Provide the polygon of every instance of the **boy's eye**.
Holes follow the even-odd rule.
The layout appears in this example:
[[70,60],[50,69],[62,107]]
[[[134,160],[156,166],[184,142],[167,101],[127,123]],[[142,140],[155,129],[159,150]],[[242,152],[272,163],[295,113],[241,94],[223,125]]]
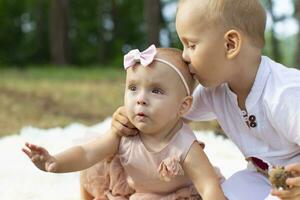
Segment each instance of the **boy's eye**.
[[159,94],[163,94],[163,91],[161,89],[157,88],[156,88],[152,90],[152,93]]
[[188,48],[192,49],[196,49],[195,48],[196,45],[194,44],[190,44],[189,43]]
[[132,91],[136,91],[136,89],[137,89],[135,85],[132,85],[128,86],[128,89]]

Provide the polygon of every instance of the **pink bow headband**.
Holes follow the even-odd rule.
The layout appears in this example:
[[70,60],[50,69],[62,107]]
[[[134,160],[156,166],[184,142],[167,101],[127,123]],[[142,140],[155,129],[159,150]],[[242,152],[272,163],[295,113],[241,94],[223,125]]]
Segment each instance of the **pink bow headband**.
[[176,71],[183,83],[187,92],[188,96],[191,95],[190,90],[188,86],[187,82],[182,74],[178,69],[178,68],[169,62],[165,60],[159,58],[155,58],[156,53],[157,53],[155,45],[152,44],[152,45],[142,52],[141,52],[137,49],[132,50],[124,56],[124,68],[126,71],[129,67],[133,67],[136,63],[140,63],[145,67],[150,65],[153,61],[153,60],[161,62],[172,68],[172,69]]

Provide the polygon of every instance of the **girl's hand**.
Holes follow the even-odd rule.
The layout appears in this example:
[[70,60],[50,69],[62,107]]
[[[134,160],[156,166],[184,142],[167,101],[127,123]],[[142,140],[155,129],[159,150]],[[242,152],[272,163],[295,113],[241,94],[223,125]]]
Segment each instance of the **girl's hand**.
[[112,117],[112,122],[111,126],[113,131],[119,136],[132,136],[137,134],[139,132],[129,120],[127,117],[126,113],[125,108],[126,107],[122,106],[115,111]]
[[273,189],[271,193],[273,193],[271,194],[278,197],[282,200],[299,200],[300,198],[300,163],[296,163],[294,164],[286,165],[285,170],[290,171],[293,175],[294,176],[293,178],[289,178],[286,180],[286,184],[290,186],[288,187],[291,189],[285,190],[279,190]]
[[58,166],[57,167],[56,159],[48,153],[48,152],[45,148],[32,144],[28,143],[24,143],[27,148],[22,148],[22,150],[31,160],[35,165],[37,167],[41,170],[49,172],[54,172],[56,171]]

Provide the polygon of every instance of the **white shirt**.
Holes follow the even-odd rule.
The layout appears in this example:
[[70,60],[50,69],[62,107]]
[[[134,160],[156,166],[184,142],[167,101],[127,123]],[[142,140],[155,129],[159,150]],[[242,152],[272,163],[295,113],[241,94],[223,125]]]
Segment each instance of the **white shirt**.
[[248,116],[253,115],[256,117],[256,122],[257,126],[250,129],[245,122],[242,111],[238,106],[237,97],[229,88],[227,84],[223,84],[215,88],[205,88],[200,85],[194,90],[194,101],[191,109],[185,118],[192,120],[197,120],[201,121],[206,120],[217,119],[220,125],[228,136],[239,148],[245,157],[257,157],[267,162],[272,165],[284,165],[296,162],[300,162],[300,71],[286,67],[269,59],[268,57],[262,56],[261,62],[252,88],[247,98],[245,103]]

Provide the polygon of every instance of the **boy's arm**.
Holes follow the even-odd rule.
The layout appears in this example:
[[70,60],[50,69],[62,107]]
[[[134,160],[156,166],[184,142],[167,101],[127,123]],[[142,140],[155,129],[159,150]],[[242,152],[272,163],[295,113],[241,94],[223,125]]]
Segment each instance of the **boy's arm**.
[[116,133],[112,127],[105,135],[96,139],[91,142],[81,145],[73,147],[69,149],[58,154],[54,155],[55,161],[56,159],[57,166],[56,170],[53,172],[60,173],[78,171],[88,168],[100,161],[113,155],[117,152],[120,140],[120,137]]
[[[300,103],[299,98],[300,100],[300,93],[299,91],[300,87],[293,87],[284,90],[279,96],[280,98],[277,100],[271,102],[279,102],[276,104],[272,104],[267,107],[269,112],[269,119],[272,124],[279,133],[285,137],[290,141],[297,144],[300,150]],[[273,189],[271,193],[276,196],[280,197],[282,199],[296,200],[300,199],[300,161],[286,166],[285,169],[292,172],[295,177],[287,179],[286,183],[291,187],[287,190],[281,190]]]
[[199,84],[196,88],[193,93],[193,102],[191,107],[188,112],[187,112],[183,118],[187,120],[194,121],[207,121],[211,120],[216,119],[216,115],[214,113],[212,106],[213,100],[213,96],[209,90],[210,89],[205,88]]
[[201,196],[203,200],[211,200],[213,199],[224,200],[226,199],[221,189],[218,178],[215,172],[206,155],[202,149],[198,142],[194,142],[191,147],[185,159],[183,164],[183,168],[185,172],[189,176],[197,190]]

